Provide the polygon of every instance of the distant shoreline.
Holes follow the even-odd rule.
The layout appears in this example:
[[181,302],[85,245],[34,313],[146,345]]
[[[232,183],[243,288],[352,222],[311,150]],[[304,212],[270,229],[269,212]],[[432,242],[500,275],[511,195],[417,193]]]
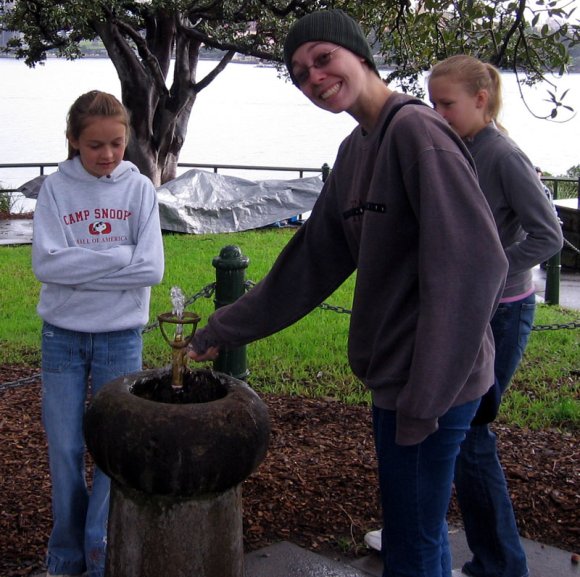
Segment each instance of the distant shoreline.
[[[237,53],[230,63],[241,64],[249,64],[267,67],[276,67],[277,61],[269,61],[249,56],[239,55]],[[87,60],[104,59],[111,60],[107,54],[93,53],[95,54],[85,54],[75,60],[89,59]],[[201,54],[199,58],[200,61],[218,61],[221,59],[214,55],[205,55]],[[580,74],[580,66],[577,71],[573,64],[567,72],[562,76],[572,76]],[[377,63],[377,68],[382,71],[393,71],[395,67]],[[0,53],[0,59],[24,60],[12,55],[4,53]],[[58,59],[63,60],[63,57],[48,53],[46,59]],[[513,70],[502,70],[502,72],[510,72]]]

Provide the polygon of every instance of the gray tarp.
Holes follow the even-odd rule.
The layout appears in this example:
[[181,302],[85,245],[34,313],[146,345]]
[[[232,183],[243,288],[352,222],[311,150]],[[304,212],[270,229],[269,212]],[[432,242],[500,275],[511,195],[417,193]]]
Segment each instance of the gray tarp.
[[[194,234],[235,232],[259,228],[295,217],[311,210],[320,193],[323,183],[319,176],[289,180],[267,180],[255,181],[200,170],[192,169],[157,189],[162,230]],[[18,190],[27,198],[36,199],[41,185],[46,176],[42,175],[22,185]]]
[[47,175],[39,175],[31,180],[26,182],[17,189],[17,192],[20,192],[24,196],[29,199],[37,199],[38,193],[41,187],[43,182]]
[[323,183],[319,176],[289,180],[269,180],[255,181],[193,169],[157,189],[162,230],[196,234],[211,233],[236,232],[264,227],[299,215],[311,210],[320,193]]

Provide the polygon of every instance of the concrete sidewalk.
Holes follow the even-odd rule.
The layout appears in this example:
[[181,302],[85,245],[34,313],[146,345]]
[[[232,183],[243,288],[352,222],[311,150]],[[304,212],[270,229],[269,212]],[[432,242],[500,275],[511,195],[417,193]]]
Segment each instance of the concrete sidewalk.
[[[343,557],[329,558],[303,549],[287,542],[282,542],[246,555],[246,577],[382,577],[383,565],[378,552],[371,552],[367,555],[357,559],[347,559]],[[580,565],[573,563],[573,553],[522,539],[523,544],[527,554],[530,577],[580,577]],[[454,568],[454,575],[462,575],[459,569],[463,563],[471,559],[471,555],[467,546],[464,532],[457,528],[450,528],[449,534]]]
[[8,220],[0,220],[0,246],[5,245],[31,244],[32,240],[33,227],[33,223],[32,219],[10,219]]
[[[357,559],[347,559],[343,557],[329,558],[303,549],[287,542],[282,542],[246,555],[246,577],[381,577],[383,565],[378,552],[371,552],[367,555]],[[526,539],[522,539],[527,554],[530,577],[580,577],[580,565],[573,563],[573,553],[537,543]],[[449,534],[454,567],[460,568],[463,563],[471,559],[464,532],[457,528],[450,528]],[[455,569],[454,574],[461,575],[460,569]]]
[[[289,542],[280,542],[245,555],[245,577],[381,577],[383,566],[379,554],[370,550],[368,555],[355,559],[349,559],[343,556],[330,557],[315,553],[297,546]],[[527,554],[530,577],[580,577],[580,565],[573,562],[573,553],[523,539],[523,544]],[[465,539],[465,533],[459,528],[450,528],[449,534],[454,566],[458,568],[466,561],[471,558]],[[43,572],[32,577],[46,577]],[[462,575],[457,568],[453,575]]]
[[[573,552],[565,551],[522,538],[522,543],[526,553],[530,577],[580,577],[580,565],[574,562],[576,558]],[[456,527],[450,527],[449,534],[453,565],[459,575],[461,566],[473,557],[467,545],[464,531]],[[378,553],[375,552],[351,563],[354,567],[364,571],[365,576],[381,577],[383,564]]]
[[[565,308],[580,310],[580,272],[560,272],[559,299],[559,305]],[[538,266],[533,269],[534,281],[538,302],[545,297],[546,281],[546,272]]]

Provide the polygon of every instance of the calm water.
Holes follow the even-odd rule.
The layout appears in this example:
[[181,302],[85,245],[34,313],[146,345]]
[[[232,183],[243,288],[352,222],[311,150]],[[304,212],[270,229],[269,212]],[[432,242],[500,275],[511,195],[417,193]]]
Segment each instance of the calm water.
[[[186,141],[179,161],[200,163],[277,165],[319,167],[325,162],[332,165],[339,144],[354,126],[354,122],[347,114],[333,115],[315,108],[294,86],[279,77],[274,68],[242,64],[231,64],[212,84],[200,93],[193,109]],[[0,59],[0,76],[2,83],[0,94],[0,163],[43,162],[58,162],[66,156],[64,129],[66,113],[75,98],[86,90],[101,89],[120,96],[120,86],[113,64],[108,59],[95,59],[70,62],[51,58],[45,65],[30,70],[23,62],[10,59]],[[535,119],[522,104],[513,74],[504,74],[504,106],[503,123],[534,163],[554,174],[562,174],[573,165],[580,164],[578,141],[580,136],[580,115],[566,123],[555,123]],[[580,111],[580,75],[571,75],[559,82],[559,93],[570,87],[569,103]],[[527,89],[534,110],[545,115],[551,108],[542,100],[546,97],[545,88]],[[213,67],[215,63],[203,61],[199,63],[199,78]],[[0,169],[0,183],[12,186],[10,175]]]

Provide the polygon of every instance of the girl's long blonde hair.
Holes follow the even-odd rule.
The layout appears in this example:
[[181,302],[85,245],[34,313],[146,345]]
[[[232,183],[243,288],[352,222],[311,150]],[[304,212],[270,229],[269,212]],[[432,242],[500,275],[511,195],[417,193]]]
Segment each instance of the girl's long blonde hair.
[[130,130],[129,117],[127,110],[119,100],[114,96],[110,94],[96,90],[93,90],[78,97],[69,110],[67,117],[66,134],[68,142],[68,160],[79,154],[79,151],[71,145],[71,140],[78,140],[82,132],[87,125],[90,119],[97,116],[110,117],[117,117],[124,125],[126,129],[126,143],[128,143]]
[[477,94],[479,90],[487,90],[488,96],[486,114],[489,121],[493,120],[499,129],[506,131],[499,121],[502,104],[502,93],[501,76],[499,70],[491,64],[482,62],[474,57],[462,54],[449,57],[433,66],[429,74],[429,79],[444,77],[450,78],[454,81],[462,84],[471,95]]

